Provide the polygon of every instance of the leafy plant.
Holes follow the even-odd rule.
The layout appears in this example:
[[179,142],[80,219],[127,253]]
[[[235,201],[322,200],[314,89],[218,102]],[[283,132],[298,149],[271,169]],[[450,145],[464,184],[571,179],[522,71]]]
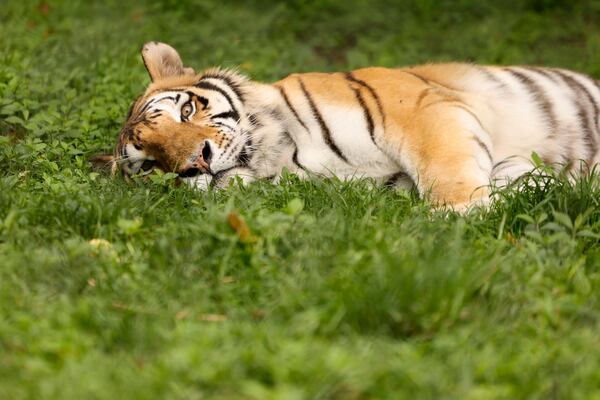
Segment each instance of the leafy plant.
[[286,172],[278,185],[260,181],[245,187],[234,181],[227,190],[199,193],[176,183],[175,174],[157,172],[131,182],[90,171],[87,160],[93,154],[112,150],[129,105],[149,82],[138,54],[141,44],[152,39],[169,42],[180,50],[186,63],[198,69],[217,65],[237,67],[257,80],[271,81],[297,71],[341,71],[370,65],[393,66],[445,60],[548,65],[574,68],[600,78],[600,7],[589,1],[345,1],[160,1],[148,3],[7,0],[0,6],[0,384],[0,399],[162,398],[293,399],[441,398],[445,399],[546,398],[597,398],[599,361],[600,195],[597,172],[575,178],[549,167],[535,154],[536,170],[507,189],[497,190],[491,207],[465,216],[435,212],[413,192],[379,187],[363,180],[312,179],[305,182]]

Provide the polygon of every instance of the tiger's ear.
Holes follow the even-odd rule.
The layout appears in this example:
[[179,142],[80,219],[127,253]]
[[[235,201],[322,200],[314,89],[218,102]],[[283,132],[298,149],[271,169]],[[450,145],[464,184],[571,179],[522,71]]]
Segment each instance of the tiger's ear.
[[183,75],[191,75],[196,74],[192,68],[185,68],[179,55],[174,48],[166,44],[158,42],[148,42],[143,47],[141,52],[144,63],[153,82],[164,78]]
[[91,163],[92,170],[99,172],[115,174],[117,166],[115,157],[110,154],[98,154],[93,156],[89,159],[90,165]]

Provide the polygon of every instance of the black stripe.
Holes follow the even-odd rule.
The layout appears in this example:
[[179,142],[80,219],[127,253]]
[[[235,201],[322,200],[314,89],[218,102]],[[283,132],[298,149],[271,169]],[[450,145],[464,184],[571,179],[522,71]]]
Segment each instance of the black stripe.
[[249,117],[248,118],[254,128],[258,128],[263,127],[263,125],[260,121],[256,114],[251,114],[247,116]]
[[[424,106],[422,106],[423,109],[426,108],[442,103],[449,103],[448,106],[453,106],[462,108],[468,111],[477,119],[473,113],[464,106],[461,100],[457,98],[450,98],[446,97],[441,99],[432,101],[428,103]],[[420,107],[422,107],[419,105],[415,105]]]
[[250,136],[249,135],[244,146],[244,147],[241,152],[238,156],[238,162],[240,162],[245,166],[249,167],[248,166],[252,160],[252,156],[254,155],[254,150],[253,148],[254,142]]
[[541,67],[525,66],[524,66],[520,68],[523,68],[541,75],[545,77],[555,83],[559,82],[558,81],[556,77],[546,69]]
[[[158,100],[155,96],[143,106],[136,114],[136,118],[139,119],[147,110],[151,105],[159,102],[166,99],[170,99],[176,103],[179,101],[181,95],[177,94],[176,96],[166,96],[159,99]],[[157,116],[155,114],[161,111],[155,111],[154,115],[152,116]]]
[[206,79],[215,79],[223,81],[226,85],[232,89],[232,90],[240,100],[243,104],[244,100],[244,94],[241,89],[239,85],[235,82],[228,76],[224,74],[214,73],[209,73],[207,74],[203,74],[201,80]]
[[597,152],[598,146],[594,137],[592,127],[591,129],[589,118],[587,113],[581,104],[577,101],[577,106],[579,109],[577,115],[579,119],[587,141],[592,150],[590,155],[586,163],[589,165],[591,162],[591,160]]
[[[483,126],[481,121],[474,112],[470,110],[466,105],[460,104],[450,104],[449,106],[460,108],[472,116],[475,121],[476,121],[483,131],[487,133],[487,132]],[[492,153],[490,149],[482,140],[475,136],[473,136],[472,139],[477,142],[477,143],[486,153],[492,164],[493,162],[493,158]]]
[[308,172],[306,168],[300,164],[299,160],[298,159],[298,147],[296,143],[291,136],[288,131],[284,131],[282,135],[282,137],[286,138],[289,142],[288,144],[293,146],[294,147],[294,151],[292,157],[292,162],[299,168],[306,172]]
[[598,90],[600,93],[600,83],[598,81],[591,77],[586,75],[581,75],[584,77],[595,86]]
[[154,123],[147,118],[145,118],[141,120],[138,122],[148,127],[150,127],[151,123],[152,124]]
[[493,158],[491,152],[489,148],[482,140],[475,136],[473,136],[472,139],[484,150],[488,157],[491,163],[493,164]]
[[592,127],[590,123],[590,117],[586,109],[580,101],[580,96],[582,92],[586,95],[588,100],[594,108],[596,127],[598,123],[598,108],[591,95],[587,89],[580,83],[573,78],[562,71],[557,69],[552,69],[552,72],[560,77],[567,85],[575,95],[574,102],[575,105],[578,110],[577,115],[580,121],[580,125],[584,132],[586,141],[587,141],[591,149],[591,153],[586,163],[591,167],[590,163],[598,150],[598,144],[594,135],[595,130]]
[[[493,165],[492,172],[492,174],[496,174],[498,172],[497,169],[499,167],[509,163],[514,159],[514,156],[510,156]],[[502,168],[505,169],[506,167]]]
[[554,137],[556,128],[557,120],[553,108],[552,103],[546,94],[543,88],[530,77],[523,73],[510,68],[505,68],[505,70],[519,80],[522,84],[526,86],[540,108],[545,115],[550,125],[550,137]]
[[167,99],[168,99],[176,103],[177,103],[180,97],[180,94],[176,95],[178,96],[167,96],[160,98],[159,102],[160,101]]
[[239,120],[239,115],[238,115],[232,110],[224,112],[211,116],[210,118],[211,120],[221,118],[231,118],[237,121],[238,118]]
[[483,76],[484,74],[486,79],[492,81],[502,88],[502,89],[506,89],[507,87],[506,83],[503,81],[497,76],[485,67],[483,66],[478,66],[477,69]]
[[[589,82],[596,88],[599,93],[600,91],[600,83],[593,78],[587,75],[581,74],[578,75],[584,78]],[[596,136],[598,135],[600,128],[598,124],[598,114],[596,114]],[[594,100],[594,105],[596,105],[595,99],[598,97],[592,97]]]
[[364,117],[367,123],[368,132],[373,143],[377,145],[374,135],[374,124],[373,119],[359,89],[350,86],[354,93],[357,100],[362,108]]
[[448,106],[460,108],[472,116],[476,121],[484,132],[488,133],[487,132],[483,125],[481,121],[474,112],[469,109],[468,107],[463,104],[459,103],[453,103]]
[[229,143],[230,143],[223,151],[221,158],[228,157],[225,159],[229,160],[233,158],[234,152],[238,150],[240,146],[245,146],[245,143],[238,143],[234,146],[230,145],[233,141],[232,139]]
[[[417,98],[415,102],[415,109],[419,109],[421,106],[421,104],[424,99],[433,89],[434,88],[429,87],[429,88],[422,90]],[[436,101],[434,104],[439,102],[440,101]]]
[[149,106],[153,104],[156,100],[153,98],[144,105],[143,106],[136,114],[136,118],[138,117],[146,111],[149,107]]
[[278,122],[282,122],[285,118],[282,114],[278,109],[270,109],[272,110],[268,110],[268,114],[274,119]]
[[298,159],[298,149],[297,144],[296,146],[294,142],[295,148],[292,158],[293,163],[301,169],[306,172],[307,172],[307,169],[303,166],[300,163]]
[[404,70],[401,71],[408,74],[409,74],[413,76],[418,79],[427,84],[430,84],[431,82],[431,81],[424,77],[416,73],[410,71]]
[[587,98],[594,110],[594,120],[597,128],[598,125],[599,111],[598,106],[593,96],[585,86],[576,79],[565,72],[558,69],[553,69],[553,72],[561,77],[565,83],[573,89],[576,94],[583,93]]
[[246,144],[238,155],[237,159],[237,163],[238,165],[247,166],[250,161],[251,156],[248,151],[248,144]]
[[[593,78],[587,75],[580,74],[580,76],[584,77],[586,79],[590,82],[591,82],[594,87],[600,92],[600,83]],[[598,136],[599,131],[600,127],[598,125],[598,114],[596,114],[596,136]],[[594,150],[594,155],[593,153],[592,158],[595,157],[595,153],[597,152],[597,147],[596,145],[596,150]],[[588,165],[588,168],[592,168],[594,166],[592,165]],[[594,105],[596,105],[595,101],[596,97],[593,97],[594,101]]]
[[332,141],[331,132],[327,126],[322,116],[319,112],[312,98],[308,92],[301,78],[298,78],[299,83],[302,91],[306,98],[308,102],[314,117],[318,122],[320,126],[324,139],[326,143],[335,154],[344,161],[348,163],[347,159],[336,144]]
[[414,72],[402,69],[399,71],[409,74],[418,79],[424,83],[428,85],[441,87],[451,91],[455,91],[460,90],[455,87],[451,86],[446,82],[442,83],[440,81],[428,79],[421,75]]
[[194,98],[196,98],[198,102],[202,104],[202,110],[204,110],[207,108],[208,104],[208,99],[202,96],[198,96],[197,94],[190,91],[185,91],[185,92],[189,97],[190,101],[191,100]]
[[229,104],[232,109],[233,114],[234,113],[236,121],[240,119],[240,115],[235,106],[231,98],[227,92],[221,88],[209,82],[203,81],[199,81],[195,86],[202,89],[210,90],[215,91],[221,94],[225,97]]
[[345,75],[346,79],[356,83],[367,89],[376,102],[382,121],[382,125],[385,131],[385,115],[380,98],[373,88],[365,82],[355,77],[352,72],[347,72]]
[[[540,75],[551,81],[554,84],[560,84],[561,80],[547,68],[531,66],[525,66],[524,68]],[[572,160],[576,159],[576,155],[574,154],[574,150],[571,142],[570,143],[568,137],[566,141],[563,140],[562,146],[566,149],[559,154],[561,159],[559,162],[564,164],[565,160],[567,161],[567,164],[572,163]],[[589,138],[585,140],[589,143]],[[582,112],[580,108],[579,113]],[[579,108],[579,105],[576,106]]]
[[287,106],[291,111],[295,117],[298,122],[305,128],[305,130],[309,132],[309,129],[301,119],[299,115],[295,109],[292,105],[283,87],[277,86],[276,86],[279,90]]
[[403,172],[397,172],[389,177],[384,183],[384,186],[392,186],[396,184],[401,178],[407,178],[409,177],[408,174],[407,174]]

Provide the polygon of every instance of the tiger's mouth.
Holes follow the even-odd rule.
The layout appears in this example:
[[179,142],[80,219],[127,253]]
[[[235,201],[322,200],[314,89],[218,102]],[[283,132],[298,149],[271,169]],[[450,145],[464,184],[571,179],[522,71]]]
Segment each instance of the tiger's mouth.
[[213,174],[210,168],[210,164],[213,157],[213,152],[211,148],[210,142],[206,140],[200,152],[194,154],[190,157],[190,161],[178,172],[179,177],[184,178],[192,178],[204,174],[208,174],[213,175]]
[[215,168],[215,162],[217,159],[211,143],[207,139],[200,153],[189,165],[189,167],[179,172],[178,174],[182,181],[189,185],[203,190],[216,187],[224,181],[229,176],[231,171],[237,168],[247,168],[250,160],[252,149],[252,142],[248,137],[245,141],[237,155],[229,155],[229,158],[233,160],[229,165],[223,165],[223,163],[219,163],[218,168]]
[[215,188],[219,186],[228,176],[230,171],[237,168],[235,165],[234,167],[228,168],[215,173],[209,172],[204,173],[200,172],[195,175],[191,176],[182,176],[180,173],[180,179],[185,183],[193,187],[201,190],[205,190]]

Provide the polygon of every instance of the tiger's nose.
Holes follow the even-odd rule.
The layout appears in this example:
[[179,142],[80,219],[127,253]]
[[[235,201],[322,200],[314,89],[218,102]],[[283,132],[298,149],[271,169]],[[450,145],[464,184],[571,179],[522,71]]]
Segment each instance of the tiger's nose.
[[212,158],[212,149],[209,140],[206,140],[204,144],[204,146],[202,150],[202,156],[205,161],[207,164],[210,163],[210,162]]

